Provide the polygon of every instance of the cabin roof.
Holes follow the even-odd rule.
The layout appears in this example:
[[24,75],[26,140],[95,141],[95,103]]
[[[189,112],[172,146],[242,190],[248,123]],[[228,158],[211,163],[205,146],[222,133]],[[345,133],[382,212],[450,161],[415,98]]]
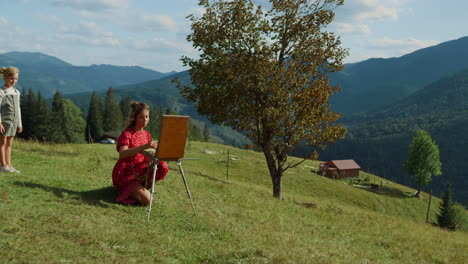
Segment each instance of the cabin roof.
[[351,169],[359,169],[361,168],[354,160],[350,159],[346,160],[334,160],[330,161],[335,165],[336,168],[340,170]]

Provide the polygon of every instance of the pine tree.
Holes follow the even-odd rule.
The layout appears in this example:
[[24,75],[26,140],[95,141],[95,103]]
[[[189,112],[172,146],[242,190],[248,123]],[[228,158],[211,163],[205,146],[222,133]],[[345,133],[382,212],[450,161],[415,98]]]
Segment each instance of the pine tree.
[[22,118],[23,129],[23,133],[21,134],[24,134],[25,138],[32,139],[36,139],[35,133],[37,130],[36,126],[38,118],[38,101],[32,89],[30,89],[27,95],[27,103],[26,101],[28,114],[25,117],[27,118]]
[[163,115],[164,111],[162,106],[160,106],[155,109],[157,113],[158,119],[161,120]]
[[188,134],[188,139],[192,141],[204,141],[204,138],[201,131],[198,126],[197,126],[191,122],[189,123]]
[[116,102],[113,89],[112,87],[109,87],[107,91],[104,108],[103,130],[106,131],[110,131],[121,130],[123,121],[122,120],[122,116],[121,111],[119,106]]
[[85,133],[86,141],[89,143],[95,142],[101,138],[103,134],[103,130],[102,121],[103,120],[102,113],[102,104],[95,91],[92,95],[90,101],[86,123],[86,129]]
[[433,175],[442,175],[439,150],[438,146],[429,134],[429,133],[423,130],[419,130],[414,137],[410,146],[408,159],[404,165],[404,170],[408,173],[414,176],[414,179],[418,187],[417,193],[414,196],[419,197],[421,187],[426,186],[431,180]]
[[63,100],[64,130],[64,135],[66,143],[83,143],[84,139],[86,124],[83,113],[80,108],[73,103],[70,99],[65,99]]
[[150,119],[149,122],[148,126],[146,128],[147,131],[149,131],[153,139],[157,139],[159,137],[159,133],[160,125],[161,115],[158,109],[160,108],[152,107],[151,107],[149,119]]
[[450,184],[447,184],[446,190],[443,197],[442,203],[440,207],[440,211],[438,216],[437,217],[437,221],[438,225],[442,228],[444,228],[455,231],[457,227],[457,217],[456,212],[453,206],[452,193]]
[[126,98],[122,98],[119,104],[120,110],[122,114],[122,118],[123,122],[122,123],[124,127],[126,124],[126,122],[130,114],[130,110],[132,102],[131,98],[128,96],[124,97]]
[[31,131],[32,137],[40,141],[48,141],[49,137],[49,131],[51,124],[50,119],[50,109],[41,93],[40,94],[40,90],[37,95],[36,105],[34,106],[36,110],[36,114],[33,123],[32,121],[33,128]]
[[207,123],[205,123],[203,131],[203,139],[206,143],[207,142],[209,141],[210,133]]
[[21,93],[20,101],[21,113],[22,125],[23,129],[22,133],[18,134],[18,137],[27,139],[30,138],[30,128],[31,120],[30,116],[31,112],[28,98],[29,99],[26,89],[23,89]]
[[49,131],[47,140],[51,142],[58,143],[67,143],[65,135],[66,134],[65,127],[66,122],[64,114],[64,109],[63,100],[61,94],[57,91],[54,95],[52,103],[51,111],[49,119],[50,121],[49,125],[48,130]]

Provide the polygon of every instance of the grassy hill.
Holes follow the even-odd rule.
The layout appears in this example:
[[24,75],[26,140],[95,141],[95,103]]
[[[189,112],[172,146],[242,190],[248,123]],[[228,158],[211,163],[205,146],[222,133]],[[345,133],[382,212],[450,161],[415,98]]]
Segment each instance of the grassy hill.
[[[174,163],[169,163],[171,170],[166,180],[156,184],[155,203],[150,223],[146,222],[146,211],[143,207],[114,204],[115,193],[111,181],[111,172],[117,157],[114,145],[51,145],[16,141],[12,153],[15,167],[21,170],[21,174],[0,174],[0,249],[0,263],[208,263],[465,263],[468,257],[468,235],[466,231],[449,232],[424,223],[428,196],[424,193],[421,199],[410,198],[414,190],[366,173],[360,175],[385,186],[375,191],[350,185],[347,181],[336,181],[324,178],[312,172],[317,166],[317,162],[308,161],[302,166],[286,172],[283,183],[283,200],[273,199],[271,193],[271,182],[261,153],[215,144],[191,142],[187,145],[186,158],[199,158],[199,160],[185,160],[183,164],[197,211],[194,215]],[[226,158],[228,150],[239,159],[230,161],[229,181],[226,176]],[[431,223],[435,220],[439,199],[433,198],[430,216]],[[210,150],[216,154],[204,154],[202,150]]]

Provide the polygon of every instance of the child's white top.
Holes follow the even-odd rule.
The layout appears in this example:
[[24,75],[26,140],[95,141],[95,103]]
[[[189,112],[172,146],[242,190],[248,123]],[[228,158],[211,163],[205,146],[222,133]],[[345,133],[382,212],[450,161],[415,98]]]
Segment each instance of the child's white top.
[[[0,88],[0,105],[2,105],[2,102],[4,98],[8,96],[12,96],[14,98],[15,112],[18,116],[18,127],[22,127],[21,115],[20,104],[20,92],[16,89],[13,87],[6,88],[4,85],[1,90]],[[1,115],[0,116],[0,123],[2,122]]]

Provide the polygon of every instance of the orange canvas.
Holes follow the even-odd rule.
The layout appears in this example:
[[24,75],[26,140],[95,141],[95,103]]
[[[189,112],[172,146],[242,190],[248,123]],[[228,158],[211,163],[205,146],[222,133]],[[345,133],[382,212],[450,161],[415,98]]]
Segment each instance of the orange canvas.
[[156,151],[156,156],[159,161],[176,161],[183,158],[184,156],[187,134],[188,134],[189,120],[189,116],[169,115],[163,115],[161,122],[159,139],[158,143],[158,147]]

